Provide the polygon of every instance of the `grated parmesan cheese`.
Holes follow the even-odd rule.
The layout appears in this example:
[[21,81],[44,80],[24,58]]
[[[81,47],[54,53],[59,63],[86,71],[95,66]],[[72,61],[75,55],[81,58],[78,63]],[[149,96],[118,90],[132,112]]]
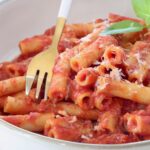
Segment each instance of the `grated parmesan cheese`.
[[56,115],[55,118],[60,118],[61,116],[60,115]]
[[97,85],[99,86],[95,85],[97,86],[99,91],[102,91],[106,89],[107,85],[109,85],[109,83],[106,83],[102,85]]
[[81,138],[87,140],[88,140],[94,136],[91,134],[87,135],[82,135]]
[[105,45],[103,44],[99,44],[99,48],[104,48]]
[[75,115],[74,117],[73,115],[72,120],[69,121],[69,123],[73,123],[77,121],[77,117]]
[[110,65],[110,62],[108,60],[104,60],[100,63],[103,65],[107,65],[106,66]]
[[112,79],[120,81],[121,79],[123,78],[121,77],[125,75],[123,74],[121,69],[116,68],[112,69],[112,71],[110,72],[110,76]]
[[83,42],[91,42],[90,35],[90,34],[80,39],[82,43]]
[[137,53],[133,55],[136,57],[136,58],[139,64],[146,65],[146,62],[142,60],[141,59],[140,53]]
[[101,62],[96,60],[93,64],[94,65],[100,65],[101,63]]
[[94,131],[98,131],[99,130],[99,126],[97,125],[95,126],[94,127]]
[[84,135],[82,135],[81,138],[87,140],[89,140],[89,137]]

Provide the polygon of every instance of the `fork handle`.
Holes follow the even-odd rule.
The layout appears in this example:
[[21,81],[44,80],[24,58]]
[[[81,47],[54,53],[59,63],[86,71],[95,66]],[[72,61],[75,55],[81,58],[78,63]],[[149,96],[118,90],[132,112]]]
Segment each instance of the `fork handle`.
[[60,9],[58,15],[58,17],[62,17],[67,18],[68,16],[69,11],[71,7],[72,1],[73,0],[62,0],[61,2]]
[[[61,37],[64,27],[64,26],[66,22],[67,17],[71,6],[72,0],[62,0],[61,3],[60,9],[58,15],[56,26],[55,31],[53,38],[52,45],[51,44],[52,49],[57,49],[59,41]],[[57,54],[56,50],[55,53],[53,50],[53,55],[56,55]]]

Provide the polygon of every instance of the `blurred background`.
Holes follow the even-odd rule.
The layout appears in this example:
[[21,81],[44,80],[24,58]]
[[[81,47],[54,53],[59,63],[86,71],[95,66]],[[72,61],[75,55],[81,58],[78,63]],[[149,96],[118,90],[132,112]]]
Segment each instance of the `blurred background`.
[[[0,51],[9,51],[15,55],[17,47],[18,47],[18,42],[22,39],[35,35],[43,33],[45,29],[49,28],[50,26],[55,24],[58,11],[61,0],[0,0]],[[69,15],[68,22],[71,23],[90,22],[96,19],[97,18],[107,18],[109,12],[112,12],[128,16],[134,16],[134,15],[131,4],[131,0],[73,0],[72,7]],[[6,57],[2,58],[6,59]],[[12,55],[11,53],[10,56]],[[7,58],[8,60],[8,55]]]
[[5,1],[9,1],[7,0],[0,0],[0,3]]

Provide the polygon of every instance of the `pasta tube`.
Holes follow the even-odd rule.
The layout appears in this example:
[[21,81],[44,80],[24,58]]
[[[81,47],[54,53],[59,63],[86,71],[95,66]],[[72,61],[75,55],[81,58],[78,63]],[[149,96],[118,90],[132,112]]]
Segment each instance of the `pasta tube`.
[[27,55],[29,55],[33,53],[36,53],[42,50],[46,47],[50,45],[52,41],[52,38],[48,36],[44,35],[38,35],[40,36],[35,36],[31,38],[28,38],[20,42],[19,45],[20,49],[22,54]]
[[67,94],[68,81],[70,72],[70,67],[69,60],[70,62],[70,57],[73,55],[71,51],[67,51],[63,53],[62,52],[61,56],[58,57],[56,61],[56,63],[53,70],[53,74],[50,87],[49,90],[49,98],[55,102],[61,101],[61,100],[65,99],[65,98]]
[[77,72],[80,70],[84,68],[86,68],[90,66],[103,55],[104,50],[106,47],[106,46],[114,44],[115,44],[116,46],[117,42],[112,36],[100,36],[99,38],[85,49],[73,57],[71,58],[70,63],[72,69]]
[[99,111],[96,109],[88,110],[84,110],[82,109],[78,106],[72,103],[64,102],[59,103],[57,104],[55,110],[56,108],[57,113],[60,114],[63,112],[63,115],[65,112],[65,114],[73,116],[76,116],[82,119],[95,120],[97,120],[99,115]]
[[52,113],[38,113],[34,112],[36,113],[32,113],[25,115],[14,115],[4,116],[0,116],[0,118],[14,125],[27,130],[35,132],[42,132],[44,129],[45,124],[47,120],[53,117],[54,117]]
[[150,135],[150,117],[149,115],[145,115],[133,114],[128,113],[126,114],[125,114],[123,118],[124,120],[124,125],[127,131],[133,133],[133,134],[144,135]]
[[73,102],[74,100],[75,105],[76,104],[83,109],[92,109],[94,106],[94,102],[91,96],[93,92],[91,89],[87,88],[81,87],[77,84],[75,83],[77,82],[72,82],[70,88],[70,97]]
[[80,70],[76,76],[75,79],[78,85],[79,84],[81,86],[93,86],[95,83],[97,79],[98,75],[98,73],[92,68],[86,68],[81,70]]
[[0,97],[3,96],[16,93],[21,91],[25,89],[25,77],[23,76],[19,76],[21,77],[16,77],[1,81],[0,82]]
[[51,119],[47,120],[45,127],[45,131],[44,131],[46,136],[53,137],[57,139],[59,139],[71,141],[80,141],[82,135],[86,136],[87,135],[92,134],[92,125],[91,121],[89,121],[85,120],[85,121],[77,119],[74,115],[73,117],[59,117],[55,119]]
[[111,78],[103,77],[100,76],[98,79],[97,84],[97,92],[102,93],[104,93],[114,97],[119,97],[124,99],[128,99],[139,103],[146,104],[150,104],[150,88],[148,87],[142,86],[135,83],[132,83],[125,81],[112,80]]
[[105,51],[103,57],[104,55],[104,59],[107,61],[113,66],[121,65],[125,60],[125,54],[124,50],[120,47],[112,45],[110,46],[108,46]]

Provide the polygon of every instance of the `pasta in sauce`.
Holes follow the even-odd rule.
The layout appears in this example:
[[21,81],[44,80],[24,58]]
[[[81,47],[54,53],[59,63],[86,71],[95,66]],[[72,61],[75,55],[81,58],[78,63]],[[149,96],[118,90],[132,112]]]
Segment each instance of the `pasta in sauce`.
[[107,20],[99,19],[91,23],[66,25],[64,30],[58,47],[59,53],[56,59],[51,84],[49,90],[49,97],[48,101],[41,100],[39,103],[34,99],[35,91],[35,86],[31,91],[29,96],[25,96],[25,76],[28,65],[33,56],[46,49],[51,44],[55,26],[47,30],[42,34],[33,37],[27,38],[19,42],[21,54],[17,58],[10,62],[1,63],[0,68],[0,118],[21,128],[46,136],[58,139],[84,143],[99,144],[120,144],[141,141],[150,139],[150,69],[149,65],[150,61],[150,49],[149,32],[145,29],[139,32],[114,35],[100,36],[100,34],[109,24],[123,20],[132,20],[144,24],[144,21],[126,17],[110,13]]

